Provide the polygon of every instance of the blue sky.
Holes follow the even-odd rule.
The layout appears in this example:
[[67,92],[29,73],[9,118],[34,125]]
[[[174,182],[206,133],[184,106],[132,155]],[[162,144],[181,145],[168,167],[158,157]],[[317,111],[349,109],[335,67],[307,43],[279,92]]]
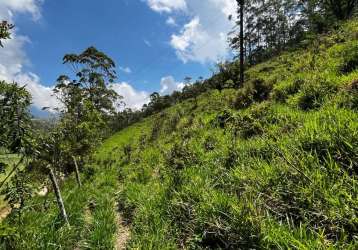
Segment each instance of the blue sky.
[[16,81],[27,86],[33,97],[34,106],[39,109],[43,106],[56,106],[57,102],[51,95],[51,90],[57,77],[69,70],[61,63],[64,53],[78,53],[90,46],[94,46],[103,51],[117,63],[118,82],[112,87],[123,96],[128,107],[138,108],[147,101],[150,93],[156,91],[162,94],[167,94],[182,87],[181,81],[188,75],[195,79],[200,76],[209,77],[216,61],[230,57],[226,39],[233,24],[228,21],[227,16],[235,12],[235,0],[74,0],[0,0],[0,19],[10,21],[16,25],[12,39],[5,43],[5,48],[0,50],[0,78],[9,81]]

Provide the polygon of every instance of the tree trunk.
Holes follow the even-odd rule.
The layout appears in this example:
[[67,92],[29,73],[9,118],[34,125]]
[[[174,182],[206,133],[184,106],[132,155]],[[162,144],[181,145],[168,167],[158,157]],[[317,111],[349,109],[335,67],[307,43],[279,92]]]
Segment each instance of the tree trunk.
[[14,167],[13,168],[10,172],[5,178],[0,185],[0,190],[2,187],[10,177],[19,167],[25,158],[24,154],[15,166],[14,164]]
[[79,169],[78,166],[75,156],[72,156],[74,162],[75,168],[76,179],[79,187],[83,186],[82,185],[80,177]]
[[69,223],[66,211],[64,205],[60,190],[60,189],[57,182],[56,177],[52,168],[50,168],[49,175],[50,178],[54,189],[56,198],[61,215],[67,225],[69,225]]
[[244,40],[244,19],[243,21],[244,15],[244,0],[237,0],[240,7],[239,6],[240,16],[240,55],[240,85],[243,86],[244,82]]

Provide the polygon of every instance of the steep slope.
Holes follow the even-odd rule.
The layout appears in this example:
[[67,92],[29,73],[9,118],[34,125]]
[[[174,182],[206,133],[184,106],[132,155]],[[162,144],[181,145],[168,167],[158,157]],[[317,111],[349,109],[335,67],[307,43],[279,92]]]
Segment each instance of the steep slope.
[[[0,238],[0,248],[9,249],[111,249],[117,247],[123,248],[126,242],[129,249],[261,249],[324,249],[329,248],[358,249],[358,196],[358,21],[353,21],[346,24],[338,31],[320,38],[306,49],[286,53],[247,70],[247,83],[240,89],[211,90],[194,99],[187,100],[148,118],[121,131],[104,142],[82,174],[83,186],[78,188],[73,175],[65,180],[61,187],[71,227],[65,227],[60,219],[52,191],[44,197],[33,196],[21,214],[12,213],[0,226],[7,230]],[[126,229],[130,227],[130,237]]]
[[241,90],[210,91],[193,100],[189,100],[168,109],[122,131],[107,141],[105,145],[108,155],[120,172],[121,191],[119,197],[121,208],[131,227],[131,238],[129,248],[149,249],[202,248],[211,249],[286,248],[309,249],[333,248],[356,249],[358,245],[357,191],[358,153],[358,22],[351,22],[335,33],[321,38],[309,49],[288,53],[252,68],[247,72],[248,80]]

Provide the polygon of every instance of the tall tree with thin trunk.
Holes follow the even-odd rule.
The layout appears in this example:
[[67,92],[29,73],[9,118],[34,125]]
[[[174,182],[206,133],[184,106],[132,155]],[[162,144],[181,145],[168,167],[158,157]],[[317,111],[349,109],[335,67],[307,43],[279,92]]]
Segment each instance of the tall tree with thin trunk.
[[240,85],[242,86],[244,82],[244,0],[237,0],[237,2],[239,6],[239,13],[240,31]]
[[79,54],[68,54],[64,56],[63,63],[67,65],[72,69],[76,79],[71,79],[68,75],[63,75],[58,78],[54,92],[61,104],[60,115],[61,119],[59,125],[65,136],[63,143],[63,153],[67,155],[66,172],[75,172],[78,185],[81,186],[80,171],[83,167],[86,157],[91,154],[104,135],[109,117],[114,114],[115,108],[115,104],[120,97],[109,85],[116,79],[115,63],[112,59],[102,52],[93,47],[91,47]]

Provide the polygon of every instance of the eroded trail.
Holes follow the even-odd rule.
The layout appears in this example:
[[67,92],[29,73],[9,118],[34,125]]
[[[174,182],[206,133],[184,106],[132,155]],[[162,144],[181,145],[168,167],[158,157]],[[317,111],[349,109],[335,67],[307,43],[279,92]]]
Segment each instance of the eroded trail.
[[123,217],[120,211],[119,212],[117,208],[116,215],[116,221],[117,229],[115,241],[115,249],[117,250],[121,250],[126,249],[126,246],[130,238],[130,229],[129,227],[123,218]]
[[11,208],[7,206],[0,209],[0,222],[8,216],[11,212]]

